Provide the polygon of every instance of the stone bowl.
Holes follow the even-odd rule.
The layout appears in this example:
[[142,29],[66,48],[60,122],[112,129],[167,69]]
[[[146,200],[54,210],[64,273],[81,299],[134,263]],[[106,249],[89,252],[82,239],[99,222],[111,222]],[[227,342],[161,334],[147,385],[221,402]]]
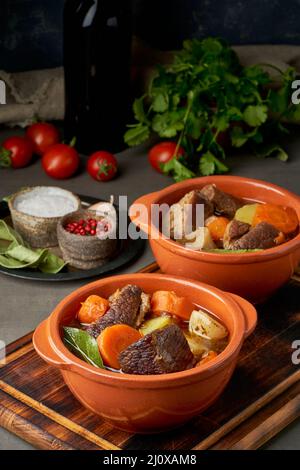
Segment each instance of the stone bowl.
[[40,248],[53,247],[58,245],[57,234],[57,224],[67,212],[63,213],[63,208],[60,207],[60,211],[63,214],[56,217],[47,217],[34,215],[24,212],[20,209],[20,205],[29,198],[30,193],[35,193],[39,195],[40,200],[44,197],[45,201],[49,198],[56,196],[69,199],[71,211],[77,210],[81,208],[81,201],[75,194],[62,188],[56,187],[37,186],[35,187],[27,188],[18,192],[11,197],[8,203],[14,228],[31,247],[36,248]]
[[96,211],[80,210],[72,213],[68,214],[60,220],[57,226],[57,236],[61,252],[65,261],[71,266],[78,269],[85,269],[83,270],[93,269],[102,265],[108,261],[114,254],[117,250],[118,244],[118,239],[101,239],[97,236],[83,236],[67,232],[64,227],[71,222],[77,222],[82,219],[93,218],[99,221],[103,221],[103,216],[97,216]]

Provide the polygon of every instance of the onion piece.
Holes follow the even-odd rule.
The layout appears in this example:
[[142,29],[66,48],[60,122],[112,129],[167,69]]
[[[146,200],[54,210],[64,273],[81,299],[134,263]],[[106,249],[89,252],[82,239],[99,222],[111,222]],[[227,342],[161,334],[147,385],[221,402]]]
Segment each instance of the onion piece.
[[200,310],[198,311],[194,310],[191,315],[189,323],[189,332],[207,340],[214,341],[222,339],[228,336],[228,332],[226,328],[220,323],[211,316],[205,312]]

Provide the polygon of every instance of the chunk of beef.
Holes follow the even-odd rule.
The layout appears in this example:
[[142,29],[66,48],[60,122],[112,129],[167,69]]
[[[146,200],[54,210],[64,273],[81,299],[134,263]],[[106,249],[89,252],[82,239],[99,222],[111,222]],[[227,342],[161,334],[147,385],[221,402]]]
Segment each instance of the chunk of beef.
[[146,315],[150,312],[151,308],[151,295],[146,293],[142,292],[141,297],[141,301],[138,318],[137,317],[136,326],[138,327],[141,325]]
[[233,219],[227,226],[225,232],[223,241],[223,245],[225,249],[231,249],[232,244],[234,243],[249,231],[251,227],[249,224]]
[[215,184],[211,184],[203,187],[200,193],[207,198],[210,202],[214,204],[215,208],[220,214],[224,214],[230,218],[234,217],[237,210],[245,204],[240,200],[231,195],[224,192],[217,188]]
[[264,249],[270,248],[276,246],[276,238],[279,234],[279,231],[272,225],[266,222],[261,222],[240,238],[231,245],[231,249],[236,250]]
[[86,331],[93,337],[97,338],[104,329],[115,324],[126,324],[133,327],[138,327],[142,321],[141,314],[142,291],[138,286],[132,285],[127,285],[119,291],[119,293],[112,300],[109,308],[106,314],[88,327]]
[[122,371],[125,373],[143,375],[162,374],[181,371],[192,368],[195,363],[195,359],[191,351],[187,341],[182,331],[178,326],[173,324],[162,329],[157,330],[152,333],[147,335],[137,342],[131,345],[124,351],[120,354],[119,359]]
[[[204,225],[204,221],[214,213],[214,205],[203,195],[199,191],[193,190],[188,193],[177,203],[171,206],[169,214],[170,220],[170,234],[171,238],[184,238],[184,236],[196,230],[200,226],[199,223]],[[197,206],[199,206],[203,204],[204,210],[204,220],[202,221],[197,220]]]

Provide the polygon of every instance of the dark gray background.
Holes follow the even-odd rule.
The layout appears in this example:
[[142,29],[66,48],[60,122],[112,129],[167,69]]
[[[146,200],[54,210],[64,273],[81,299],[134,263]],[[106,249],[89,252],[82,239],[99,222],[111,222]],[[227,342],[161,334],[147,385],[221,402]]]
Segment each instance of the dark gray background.
[[[161,49],[178,48],[185,37],[203,37],[209,35],[225,37],[231,44],[300,44],[300,30],[299,26],[300,12],[300,0],[153,0],[132,0],[134,13],[134,29],[136,34],[145,40],[151,45]],[[62,14],[64,0],[0,0],[0,68],[12,71],[54,67],[62,64]]]

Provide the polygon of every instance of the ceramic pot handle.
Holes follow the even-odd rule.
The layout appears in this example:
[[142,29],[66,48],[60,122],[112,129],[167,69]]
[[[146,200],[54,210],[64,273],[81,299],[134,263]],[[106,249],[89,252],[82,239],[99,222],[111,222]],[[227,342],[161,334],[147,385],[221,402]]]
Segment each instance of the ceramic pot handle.
[[240,307],[244,315],[246,325],[245,334],[245,338],[246,338],[252,334],[256,327],[257,323],[257,312],[255,308],[251,303],[239,296],[234,294],[230,294],[230,295]]
[[159,192],[155,192],[142,196],[135,201],[131,206],[129,210],[129,215],[132,222],[142,230],[146,233],[150,233],[151,219],[151,205],[158,196]]
[[40,356],[48,363],[53,366],[61,369],[65,369],[69,367],[68,363],[63,361],[63,360],[54,350],[50,343],[49,338],[47,324],[47,320],[44,320],[36,329],[33,335],[33,344],[35,349]]

